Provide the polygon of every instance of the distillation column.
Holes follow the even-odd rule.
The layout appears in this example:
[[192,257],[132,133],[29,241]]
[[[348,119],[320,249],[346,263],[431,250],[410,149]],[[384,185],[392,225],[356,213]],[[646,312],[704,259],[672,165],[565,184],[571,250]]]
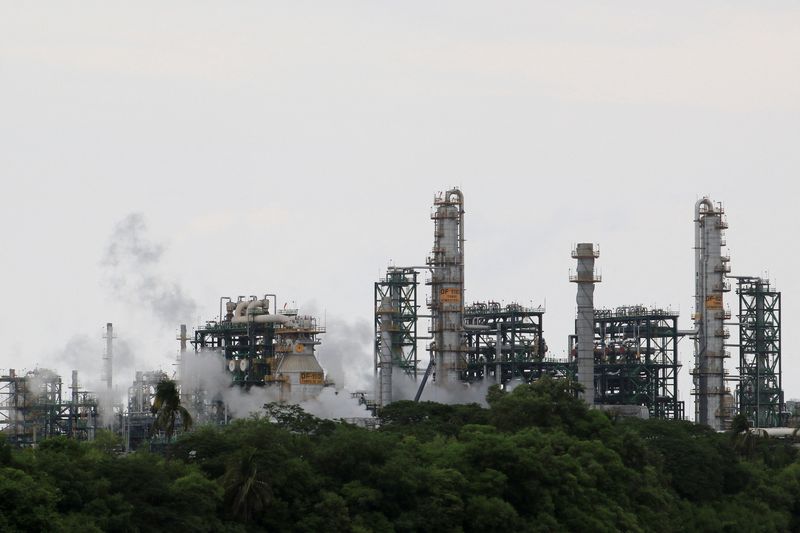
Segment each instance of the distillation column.
[[727,334],[724,323],[725,315],[723,304],[723,295],[728,289],[724,274],[729,271],[728,258],[722,255],[723,231],[727,226],[722,208],[714,205],[710,198],[704,197],[695,204],[695,248],[696,272],[695,312],[694,316],[696,333],[695,342],[695,361],[694,378],[696,394],[695,411],[695,422],[707,425],[716,430],[724,429],[729,415],[726,411],[723,398],[728,395],[724,382],[724,370],[723,359],[725,355],[724,344]]
[[428,264],[432,267],[431,290],[431,301],[433,342],[430,346],[436,370],[436,384],[443,385],[460,381],[460,372],[463,367],[461,350],[464,336],[464,303],[463,299],[464,285],[464,201],[462,192],[458,189],[451,189],[434,199],[435,212],[432,216],[435,222],[434,246]]
[[392,318],[394,311],[389,297],[384,297],[378,310],[381,317],[380,326],[380,334],[381,338],[379,358],[379,404],[382,408],[392,402],[392,338],[393,322]]
[[577,293],[576,297],[577,309],[576,331],[577,335],[578,381],[584,390],[582,396],[585,402],[590,405],[594,405],[595,394],[594,383],[594,306],[593,298],[594,284],[601,281],[600,276],[595,274],[594,269],[595,259],[599,257],[599,250],[591,243],[578,243],[571,256],[577,260],[577,267],[576,274],[570,277],[570,281],[577,284]]

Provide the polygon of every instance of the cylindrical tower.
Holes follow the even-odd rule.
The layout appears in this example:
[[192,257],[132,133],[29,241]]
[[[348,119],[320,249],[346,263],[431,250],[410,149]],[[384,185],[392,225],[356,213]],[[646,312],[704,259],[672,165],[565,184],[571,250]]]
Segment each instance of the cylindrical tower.
[[434,201],[435,210],[432,216],[435,222],[434,246],[428,262],[432,269],[432,291],[431,302],[433,342],[431,348],[436,370],[436,382],[439,386],[458,381],[463,366],[461,352],[464,330],[463,319],[464,305],[463,301],[464,281],[464,201],[462,192],[458,189],[452,189],[436,197]]
[[588,405],[593,405],[595,396],[594,383],[594,304],[593,300],[594,284],[601,281],[600,276],[595,274],[594,269],[595,259],[599,257],[599,250],[591,243],[579,243],[572,252],[572,257],[577,259],[577,269],[575,275],[570,276],[570,280],[578,285],[576,298],[577,308],[576,331],[577,335],[578,381],[583,388],[583,398]]
[[384,407],[392,402],[392,369],[393,365],[392,356],[392,336],[393,324],[392,317],[394,310],[389,297],[384,297],[377,312],[381,315],[380,328],[381,341],[380,346],[380,358],[379,367],[380,371],[379,394],[380,406]]
[[729,271],[728,258],[722,255],[723,231],[727,226],[721,206],[716,205],[705,196],[695,204],[695,249],[696,271],[695,310],[694,318],[696,331],[694,380],[696,397],[695,408],[695,421],[709,426],[716,430],[725,429],[730,416],[723,398],[729,394],[724,383],[724,369],[723,360],[725,356],[724,343],[728,335],[724,322],[725,316],[723,296],[730,289],[725,279],[725,273]]

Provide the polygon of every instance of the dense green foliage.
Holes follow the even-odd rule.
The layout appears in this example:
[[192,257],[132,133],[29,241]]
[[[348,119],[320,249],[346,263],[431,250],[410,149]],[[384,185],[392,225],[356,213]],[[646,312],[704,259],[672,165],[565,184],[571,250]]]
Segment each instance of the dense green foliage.
[[346,424],[316,419],[294,406],[268,405],[263,416],[237,421],[226,427],[202,427],[179,438],[165,458],[145,451],[119,456],[113,435],[105,434],[88,444],[58,438],[45,441],[35,450],[13,450],[0,445],[0,530],[5,531],[480,531],[787,531],[800,529],[800,466],[793,446],[783,442],[717,433],[686,422],[614,420],[600,411],[591,411],[575,398],[569,384],[545,379],[531,386],[520,386],[509,393],[491,390],[488,406],[398,402],[382,410],[380,430],[367,430]]

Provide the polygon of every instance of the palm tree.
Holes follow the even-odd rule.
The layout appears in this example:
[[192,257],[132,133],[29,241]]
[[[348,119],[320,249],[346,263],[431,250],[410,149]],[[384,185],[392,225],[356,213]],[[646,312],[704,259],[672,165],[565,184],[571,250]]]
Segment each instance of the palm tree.
[[255,448],[249,448],[244,450],[230,463],[222,480],[225,492],[225,502],[233,516],[240,519],[246,523],[255,515],[263,511],[272,500],[272,491],[266,478],[265,471],[259,469]]
[[156,417],[152,427],[154,433],[160,430],[165,432],[167,440],[170,440],[175,431],[176,421],[179,415],[182,425],[185,430],[191,429],[192,423],[192,418],[188,411],[180,404],[180,397],[175,380],[164,379],[157,384],[155,395],[151,411]]

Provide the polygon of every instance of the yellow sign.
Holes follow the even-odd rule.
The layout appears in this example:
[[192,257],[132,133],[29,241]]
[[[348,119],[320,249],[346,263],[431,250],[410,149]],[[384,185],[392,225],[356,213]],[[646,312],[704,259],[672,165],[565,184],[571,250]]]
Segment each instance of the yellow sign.
[[706,309],[722,309],[723,300],[721,295],[711,295],[706,297],[705,305]]
[[461,296],[459,288],[441,288],[439,294],[441,303],[450,303],[459,304],[461,301]]
[[301,384],[323,384],[324,378],[323,373],[319,372],[301,372],[299,382]]

